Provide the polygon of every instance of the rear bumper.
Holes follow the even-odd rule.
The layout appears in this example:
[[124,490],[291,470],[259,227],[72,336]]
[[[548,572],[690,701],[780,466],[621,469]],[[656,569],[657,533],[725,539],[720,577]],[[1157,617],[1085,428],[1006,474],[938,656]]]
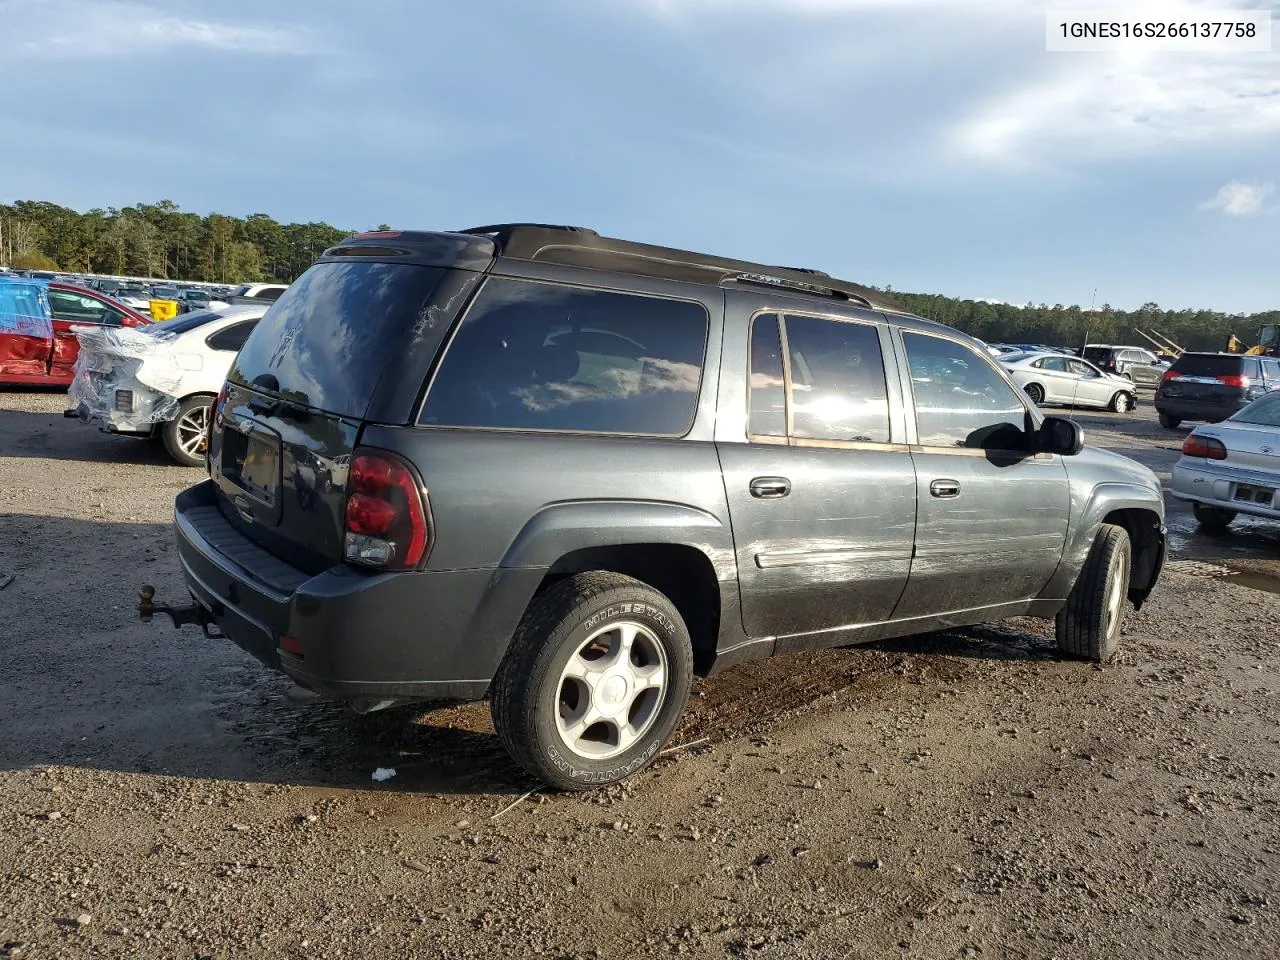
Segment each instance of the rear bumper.
[[1228,418],[1247,405],[1249,401],[1200,401],[1177,398],[1167,398],[1157,395],[1154,401],[1154,406],[1157,411],[1180,419],[1213,422],[1219,422]]
[[[1185,458],[1174,465],[1171,476],[1171,495],[1179,500],[1207,505],[1243,514],[1276,520],[1280,520],[1280,478],[1275,475],[1216,466],[1204,468],[1187,462]],[[1269,503],[1260,503],[1236,499],[1237,485],[1241,483],[1256,487],[1276,490]]]
[[[493,629],[489,600],[496,595],[532,594],[543,571],[476,570],[375,574],[340,565],[313,577],[287,565],[246,538],[218,512],[213,484],[207,480],[178,495],[175,505],[175,523],[183,574],[193,598],[208,610],[225,636],[266,665],[284,673],[308,690],[343,699],[464,700],[484,697],[511,633]],[[296,641],[300,656],[280,648],[282,635]]]

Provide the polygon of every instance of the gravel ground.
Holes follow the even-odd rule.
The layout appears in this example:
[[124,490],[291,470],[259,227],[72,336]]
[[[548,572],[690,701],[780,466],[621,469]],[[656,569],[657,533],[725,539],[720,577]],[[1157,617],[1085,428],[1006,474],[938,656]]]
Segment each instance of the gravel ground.
[[[1169,517],[1176,557],[1150,604],[1128,620],[1121,658],[1103,668],[1057,659],[1048,624],[1029,620],[751,664],[698,685],[673,751],[630,783],[583,797],[539,794],[496,746],[484,704],[358,716],[329,703],[291,700],[287,685],[228,644],[132,618],[137,584],[152,581],[163,598],[182,595],[169,523],[172,496],[198,473],[167,465],[158,446],[104,435],[61,417],[61,394],[0,393],[0,571],[16,577],[0,594],[0,957],[443,956],[651,957],[1276,957],[1280,952],[1279,681],[1280,531],[1255,523],[1214,541],[1197,534],[1180,507]],[[1147,406],[1130,418],[1084,415],[1089,440],[1129,452],[1166,475],[1181,436],[1157,427]],[[375,785],[376,767],[394,767],[396,777]]]

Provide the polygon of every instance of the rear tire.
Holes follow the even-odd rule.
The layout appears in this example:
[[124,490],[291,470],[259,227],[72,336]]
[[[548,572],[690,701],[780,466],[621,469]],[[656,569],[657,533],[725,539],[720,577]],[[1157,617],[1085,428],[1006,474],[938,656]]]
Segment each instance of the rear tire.
[[1045,394],[1043,388],[1037,384],[1029,384],[1024,388],[1027,395],[1037,406],[1043,405]]
[[633,578],[606,572],[577,573],[543,591],[531,601],[492,684],[491,712],[498,736],[511,757],[534,777],[560,790],[586,790],[623,780],[652,763],[677,726],[689,695],[693,672],[691,639],[680,613],[662,593]]
[[1126,413],[1131,411],[1135,406],[1133,396],[1125,391],[1119,391],[1113,397],[1109,405],[1109,409],[1113,412],[1120,413]]
[[1207,532],[1220,534],[1227,532],[1229,526],[1237,515],[1235,511],[1211,506],[1197,502],[1193,502],[1192,507],[1194,515],[1197,521]]
[[215,397],[208,395],[196,395],[183,400],[174,418],[162,425],[160,435],[168,453],[179,465],[190,467],[203,467],[205,463],[205,442],[208,420]]
[[1068,656],[1100,662],[1113,656],[1118,645],[1131,568],[1131,544],[1127,533],[1122,527],[1104,523],[1100,528],[1083,567],[1064,606],[1056,618],[1056,633],[1059,649]]
[[1169,414],[1161,412],[1158,416],[1160,425],[1168,429],[1175,429],[1182,423],[1181,419]]

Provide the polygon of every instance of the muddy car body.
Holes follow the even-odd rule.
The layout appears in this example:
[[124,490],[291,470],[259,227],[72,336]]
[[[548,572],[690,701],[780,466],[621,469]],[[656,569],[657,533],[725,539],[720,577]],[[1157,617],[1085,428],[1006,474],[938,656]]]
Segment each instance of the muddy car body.
[[[944,326],[905,314],[884,294],[825,276],[607,239],[582,229],[518,226],[462,232],[365,234],[333,248],[273,306],[240,352],[214,409],[209,479],[179,496],[175,512],[182,568],[196,605],[168,612],[218,631],[303,686],[368,709],[403,701],[492,697],[496,728],[511,754],[545,781],[569,789],[620,779],[649,763],[676,725],[694,673],[710,674],[744,660],[1024,615],[1055,617],[1063,650],[1099,660],[1114,650],[1124,599],[1140,604],[1157,580],[1164,556],[1163,503],[1154,474],[1129,459],[1082,447],[1078,425],[1041,414],[975,340]],[[166,609],[144,595],[144,615]]]

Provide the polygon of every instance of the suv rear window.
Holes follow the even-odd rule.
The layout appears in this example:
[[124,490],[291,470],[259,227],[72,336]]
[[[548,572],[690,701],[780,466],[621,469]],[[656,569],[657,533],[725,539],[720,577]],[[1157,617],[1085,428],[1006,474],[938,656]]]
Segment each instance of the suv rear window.
[[362,418],[388,361],[405,346],[445,271],[440,268],[373,262],[328,262],[314,265],[283,293],[261,320],[240,351],[229,375],[230,380],[334,414]]
[[1249,377],[1259,377],[1259,371],[1256,358],[1218,354],[1184,354],[1175,361],[1171,369],[1176,373],[1188,376],[1197,376],[1214,377],[1225,375],[1241,375]]
[[1110,356],[1112,352],[1111,347],[1085,347],[1082,354],[1083,358],[1097,364],[1106,361]]
[[502,278],[486,282],[447,349],[428,394],[420,421],[423,425],[666,436],[683,436],[691,427],[700,383],[709,317],[700,303]]

